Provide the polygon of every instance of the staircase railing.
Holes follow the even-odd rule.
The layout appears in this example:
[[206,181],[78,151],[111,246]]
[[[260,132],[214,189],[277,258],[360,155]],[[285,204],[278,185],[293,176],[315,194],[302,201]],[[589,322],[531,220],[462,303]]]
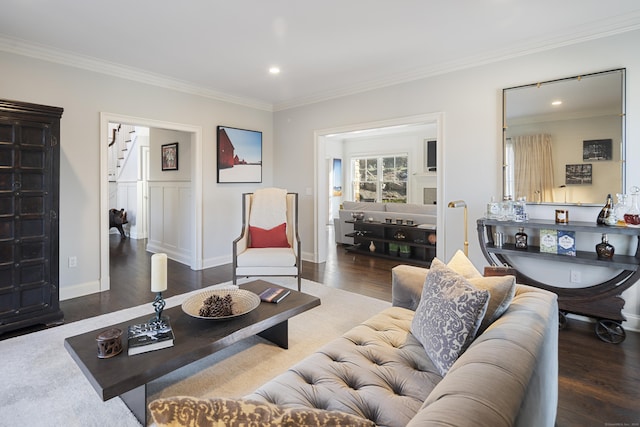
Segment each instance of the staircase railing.
[[132,145],[135,138],[135,126],[119,124],[117,127],[112,130],[112,136],[109,142],[108,153],[108,168],[109,180],[114,181],[119,177],[123,166],[129,153],[129,149]]

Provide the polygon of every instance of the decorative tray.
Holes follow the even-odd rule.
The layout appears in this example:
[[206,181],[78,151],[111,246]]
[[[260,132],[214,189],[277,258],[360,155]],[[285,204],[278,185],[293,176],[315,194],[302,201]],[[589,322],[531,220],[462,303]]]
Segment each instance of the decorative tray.
[[[182,310],[187,314],[192,317],[209,320],[228,320],[248,313],[256,308],[260,305],[260,299],[258,295],[250,291],[242,289],[213,289],[215,290],[204,291],[189,298],[182,303]],[[205,305],[205,301],[209,298],[216,299],[224,299],[229,295],[231,300],[230,307],[231,314],[220,316],[211,316],[201,315],[201,309]]]

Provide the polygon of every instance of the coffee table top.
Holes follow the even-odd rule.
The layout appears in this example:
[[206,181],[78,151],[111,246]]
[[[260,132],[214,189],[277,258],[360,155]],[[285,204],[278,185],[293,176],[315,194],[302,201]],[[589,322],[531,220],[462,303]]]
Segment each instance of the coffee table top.
[[[290,294],[278,304],[261,302],[257,308],[246,314],[229,320],[219,321],[198,319],[185,314],[179,306],[163,310],[163,316],[169,316],[175,339],[172,347],[131,356],[127,356],[127,347],[126,332],[129,325],[146,322],[151,318],[151,314],[114,325],[105,325],[100,329],[65,339],[64,345],[99,395],[105,401],[149,382],[188,364],[198,360],[241,340],[262,332],[320,304],[320,298],[292,290]],[[100,332],[115,326],[123,331],[123,350],[121,354],[107,359],[98,358],[96,338]],[[262,280],[257,280],[239,286],[258,294],[269,287],[278,286]]]

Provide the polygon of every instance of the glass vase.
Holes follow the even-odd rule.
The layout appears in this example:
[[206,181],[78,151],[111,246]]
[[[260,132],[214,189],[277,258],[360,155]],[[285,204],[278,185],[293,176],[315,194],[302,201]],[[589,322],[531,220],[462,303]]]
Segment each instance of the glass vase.
[[640,190],[638,187],[635,186],[630,189],[631,193],[631,204],[628,210],[624,215],[624,220],[627,226],[640,226],[640,209],[638,205],[638,194]]

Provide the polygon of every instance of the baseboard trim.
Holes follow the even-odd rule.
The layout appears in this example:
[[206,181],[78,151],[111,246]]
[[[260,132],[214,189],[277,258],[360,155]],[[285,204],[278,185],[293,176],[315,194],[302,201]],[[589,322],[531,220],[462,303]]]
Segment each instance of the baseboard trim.
[[93,281],[70,286],[61,286],[60,291],[60,300],[62,301],[70,299],[84,296],[100,292],[100,281]]

